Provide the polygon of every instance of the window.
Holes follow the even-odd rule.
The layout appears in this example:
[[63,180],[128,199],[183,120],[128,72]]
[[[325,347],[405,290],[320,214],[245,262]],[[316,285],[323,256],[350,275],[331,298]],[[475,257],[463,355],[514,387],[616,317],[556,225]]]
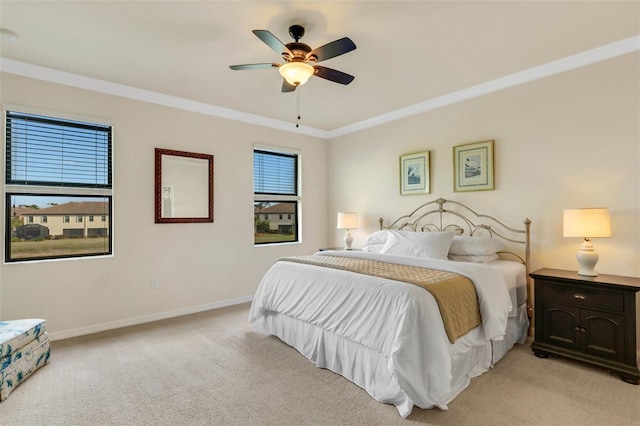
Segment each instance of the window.
[[[299,227],[298,214],[301,198],[299,192],[299,168],[300,158],[298,154],[262,149],[254,149],[254,238],[255,244],[273,244],[299,241]],[[285,214],[290,219],[273,222],[269,220],[270,215],[277,215],[281,220]]]
[[[6,163],[5,184],[6,209],[5,234],[5,259],[8,262],[103,255],[112,253],[111,213],[112,209],[112,128],[108,125],[7,110],[5,114],[5,159]],[[100,215],[108,219],[98,228],[86,228],[81,219],[87,214]],[[42,217],[41,224],[24,223],[23,212],[28,209]],[[76,221],[71,223],[70,216],[76,216]]]
[[89,222],[94,222],[94,217],[95,216],[91,215],[89,217]]
[[33,223],[34,221],[34,217],[32,216],[28,216],[27,221],[29,223]]

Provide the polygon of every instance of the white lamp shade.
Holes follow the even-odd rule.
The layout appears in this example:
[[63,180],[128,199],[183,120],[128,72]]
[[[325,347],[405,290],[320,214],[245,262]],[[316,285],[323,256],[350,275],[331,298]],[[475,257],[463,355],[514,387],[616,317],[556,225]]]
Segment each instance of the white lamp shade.
[[586,208],[582,209],[565,209],[563,216],[563,237],[569,237],[596,238],[611,237],[611,226],[609,209],[605,208]]
[[289,84],[294,85],[301,85],[306,83],[309,78],[315,73],[314,67],[304,62],[295,61],[297,62],[291,62],[284,64],[279,67],[279,72],[285,79]]
[[337,219],[337,229],[354,229],[358,228],[358,214],[351,212],[338,212]]

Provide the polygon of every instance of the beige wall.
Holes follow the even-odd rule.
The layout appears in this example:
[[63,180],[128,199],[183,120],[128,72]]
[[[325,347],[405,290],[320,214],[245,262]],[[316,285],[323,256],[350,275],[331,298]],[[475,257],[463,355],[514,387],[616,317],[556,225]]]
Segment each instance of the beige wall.
[[[602,206],[611,208],[613,238],[593,240],[600,255],[597,270],[603,273],[640,276],[640,54],[634,53],[533,82],[343,137],[330,142],[329,159],[330,211],[358,211],[364,224],[354,232],[354,247],[360,246],[365,236],[378,227],[377,218],[382,216],[389,220],[409,212],[422,203],[439,197],[448,198],[468,204],[478,211],[506,219],[509,224],[519,225],[526,216],[532,219],[533,268],[547,267],[577,270],[575,255],[581,243],[579,239],[562,237],[562,209],[567,208]],[[452,148],[456,144],[495,139],[495,163],[496,191],[453,193]],[[431,150],[432,195],[399,196],[399,155],[424,150]],[[335,217],[330,215],[329,229],[334,243],[339,245],[343,232],[335,230]]]
[[[307,254],[327,245],[326,142],[318,139],[140,102],[7,74],[0,74],[1,99],[3,103],[108,119],[114,124],[114,257],[1,265],[0,270],[0,318],[45,317],[54,335],[65,336],[193,311],[249,298],[253,295],[262,275],[275,259],[285,255]],[[253,247],[253,144],[281,147],[298,150],[302,156],[302,244]],[[215,222],[211,224],[154,224],[154,151],[156,147],[215,155]],[[151,279],[158,279],[159,289],[150,289]]]
[[[593,241],[601,257],[598,267],[599,272],[640,276],[640,55],[635,53],[325,142],[317,139],[1,73],[2,102],[109,119],[114,125],[115,154],[114,223],[114,257],[4,265],[0,266],[0,318],[45,317],[52,331],[62,337],[247,300],[253,294],[263,273],[278,256],[311,253],[321,246],[341,245],[343,231],[335,230],[336,211],[356,211],[361,214],[361,228],[352,231],[357,248],[367,234],[377,228],[377,217],[393,218],[437,197],[451,198],[517,225],[526,217],[532,218],[534,267],[576,268],[575,254],[581,241],[562,237],[562,209],[570,207],[608,206],[612,211],[613,238]],[[252,147],[254,143],[298,149],[303,157],[303,244],[272,247],[253,247]],[[215,224],[153,224],[153,148],[157,147],[215,154]],[[457,194],[452,191],[452,145],[489,139],[495,139],[496,191]],[[430,149],[432,195],[398,196],[398,155]],[[159,289],[149,289],[152,278],[159,280]]]

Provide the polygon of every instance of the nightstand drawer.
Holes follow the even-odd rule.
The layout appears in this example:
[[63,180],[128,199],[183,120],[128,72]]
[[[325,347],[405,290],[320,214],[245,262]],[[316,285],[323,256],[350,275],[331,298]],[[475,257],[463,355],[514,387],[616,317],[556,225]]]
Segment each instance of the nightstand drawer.
[[614,312],[624,312],[624,294],[619,292],[612,292],[596,289],[590,289],[583,286],[579,288],[546,283],[543,289],[544,299],[551,299],[576,306],[583,307],[599,308]]

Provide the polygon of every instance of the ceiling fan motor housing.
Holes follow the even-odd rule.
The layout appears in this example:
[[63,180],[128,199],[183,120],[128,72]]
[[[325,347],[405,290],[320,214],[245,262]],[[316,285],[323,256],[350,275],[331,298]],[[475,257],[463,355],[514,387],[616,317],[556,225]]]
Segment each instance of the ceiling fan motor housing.
[[296,42],[292,42],[285,45],[293,55],[292,58],[288,52],[283,52],[282,55],[285,60],[289,61],[295,59],[300,59],[306,61],[315,61],[318,59],[314,54],[307,58],[308,53],[312,51],[311,47],[304,43]]

